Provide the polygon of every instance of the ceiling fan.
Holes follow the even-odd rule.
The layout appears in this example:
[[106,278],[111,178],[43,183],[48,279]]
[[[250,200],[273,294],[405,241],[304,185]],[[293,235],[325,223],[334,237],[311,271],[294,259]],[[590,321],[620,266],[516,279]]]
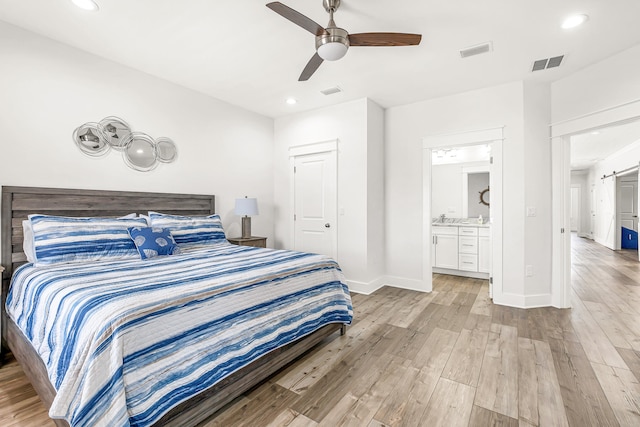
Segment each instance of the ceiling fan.
[[350,34],[345,30],[336,26],[333,15],[340,5],[340,0],[323,0],[324,9],[330,14],[329,24],[324,28],[311,19],[291,8],[279,2],[269,2],[266,6],[287,19],[312,33],[316,36],[316,52],[307,64],[299,78],[299,81],[307,81],[318,68],[324,60],[334,61],[343,57],[350,46],[410,46],[419,44],[422,36],[417,34],[383,32]]

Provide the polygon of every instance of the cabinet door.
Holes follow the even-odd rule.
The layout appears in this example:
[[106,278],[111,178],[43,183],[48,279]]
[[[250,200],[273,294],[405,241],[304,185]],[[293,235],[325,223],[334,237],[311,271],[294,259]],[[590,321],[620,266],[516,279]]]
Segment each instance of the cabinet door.
[[440,268],[458,269],[458,236],[452,235],[436,235],[435,254],[435,261],[433,265]]
[[490,273],[491,262],[490,241],[490,237],[480,236],[478,239],[478,271],[485,273]]

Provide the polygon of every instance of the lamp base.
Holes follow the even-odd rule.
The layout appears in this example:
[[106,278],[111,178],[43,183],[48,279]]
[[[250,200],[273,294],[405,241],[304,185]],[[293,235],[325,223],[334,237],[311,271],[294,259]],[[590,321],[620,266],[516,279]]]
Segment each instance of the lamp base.
[[247,216],[243,216],[245,217],[242,217],[242,238],[247,238],[251,237],[251,217]]

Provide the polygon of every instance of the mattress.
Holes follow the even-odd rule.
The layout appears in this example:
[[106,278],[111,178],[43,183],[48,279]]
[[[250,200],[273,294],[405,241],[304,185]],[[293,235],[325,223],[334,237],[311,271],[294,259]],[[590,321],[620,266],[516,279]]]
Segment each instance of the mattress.
[[307,335],[330,323],[350,324],[352,317],[351,299],[342,272],[336,262],[325,256],[290,251],[245,247],[221,243],[185,251],[181,254],[138,260],[58,264],[43,266],[24,264],[14,273],[7,301],[7,312],[34,347],[47,368],[49,378],[57,393],[50,410],[50,417],[66,419],[72,426],[147,426],[153,424],[172,408],[205,390],[231,374],[271,351]]

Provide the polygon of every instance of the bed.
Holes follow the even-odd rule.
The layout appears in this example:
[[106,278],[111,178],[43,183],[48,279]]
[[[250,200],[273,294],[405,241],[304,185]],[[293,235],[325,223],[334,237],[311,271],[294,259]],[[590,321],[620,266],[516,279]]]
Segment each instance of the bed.
[[[45,225],[51,216],[124,218],[131,213],[162,212],[154,217],[154,226],[172,218],[215,218],[214,196],[13,187],[2,187],[2,263],[5,268],[2,289],[2,341],[15,356],[53,417],[68,417],[76,425],[158,425],[193,426],[205,420],[229,402],[276,372],[330,335],[342,330],[351,320],[352,313],[348,291],[338,266],[330,259],[317,255],[231,245],[218,237],[203,244],[190,244],[189,235],[174,230],[178,249],[171,255],[145,259],[100,259],[96,262],[36,264],[28,263],[23,248],[22,221],[31,214],[43,214]],[[69,425],[64,419],[53,419],[57,425]],[[38,260],[47,260],[41,245]],[[58,247],[48,255],[59,256]],[[30,221],[38,226],[36,215]],[[15,280],[9,292],[10,278]],[[122,219],[128,223],[137,219]]]

